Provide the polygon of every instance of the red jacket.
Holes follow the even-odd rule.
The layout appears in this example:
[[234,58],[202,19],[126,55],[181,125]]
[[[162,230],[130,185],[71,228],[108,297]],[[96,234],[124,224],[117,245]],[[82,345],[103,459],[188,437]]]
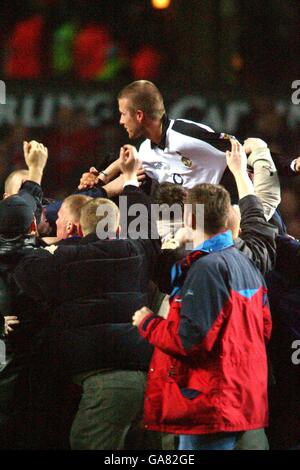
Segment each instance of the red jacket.
[[142,322],[139,327],[140,334],[156,347],[151,361],[145,398],[144,419],[147,428],[166,432],[182,434],[205,434],[209,433],[241,431],[265,427],[268,423],[267,378],[267,361],[265,343],[270,338],[271,328],[271,320],[264,282],[262,277],[251,261],[235,248],[231,247],[202,257],[194,262],[179,293],[170,303],[168,320],[150,314]]

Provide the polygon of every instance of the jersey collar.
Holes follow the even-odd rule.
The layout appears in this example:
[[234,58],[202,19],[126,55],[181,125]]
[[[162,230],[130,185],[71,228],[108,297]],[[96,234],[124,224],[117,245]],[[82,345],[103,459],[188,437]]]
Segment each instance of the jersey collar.
[[162,118],[162,136],[160,141],[159,144],[153,143],[155,142],[150,141],[152,150],[153,149],[158,147],[163,150],[165,149],[166,145],[166,136],[167,130],[169,126],[171,121],[170,120],[165,113],[164,116]]

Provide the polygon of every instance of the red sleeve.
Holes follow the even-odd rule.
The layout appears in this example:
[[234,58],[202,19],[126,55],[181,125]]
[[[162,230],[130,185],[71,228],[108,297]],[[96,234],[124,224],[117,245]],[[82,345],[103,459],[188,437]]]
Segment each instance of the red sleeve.
[[166,353],[173,356],[189,356],[196,347],[191,348],[190,350],[186,350],[183,346],[180,337],[178,333],[180,320],[180,314],[181,302],[173,302],[172,308],[170,308],[169,314],[167,320],[154,314],[150,314],[145,317],[139,326],[139,332],[149,343],[165,352]]

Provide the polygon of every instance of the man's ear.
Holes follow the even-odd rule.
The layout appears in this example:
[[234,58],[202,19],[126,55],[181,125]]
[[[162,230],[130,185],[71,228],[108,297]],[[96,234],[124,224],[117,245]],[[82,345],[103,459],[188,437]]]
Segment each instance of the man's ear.
[[32,234],[30,235],[34,235],[37,236],[38,235],[38,231],[37,227],[36,218],[34,218],[30,226],[28,233]]
[[116,236],[119,237],[121,232],[121,229],[120,225],[118,225],[116,231]]
[[141,123],[143,121],[144,117],[144,113],[143,111],[138,109],[137,111],[136,109],[136,116],[139,123]]
[[193,226],[193,215],[191,211],[185,211],[184,216],[184,225],[189,228],[192,228]]
[[73,222],[68,222],[66,226],[66,230],[68,238],[70,236],[72,236],[77,234],[77,229],[76,224],[72,223]]
[[78,234],[80,237],[84,237],[84,236],[81,225],[79,223],[78,226],[77,230]]

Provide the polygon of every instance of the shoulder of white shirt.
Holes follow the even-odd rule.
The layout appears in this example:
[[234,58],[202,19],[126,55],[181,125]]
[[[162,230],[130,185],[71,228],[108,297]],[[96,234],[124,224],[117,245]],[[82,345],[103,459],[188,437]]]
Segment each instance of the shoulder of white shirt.
[[297,159],[295,159],[291,162],[290,167],[294,172],[296,172],[296,163]]

